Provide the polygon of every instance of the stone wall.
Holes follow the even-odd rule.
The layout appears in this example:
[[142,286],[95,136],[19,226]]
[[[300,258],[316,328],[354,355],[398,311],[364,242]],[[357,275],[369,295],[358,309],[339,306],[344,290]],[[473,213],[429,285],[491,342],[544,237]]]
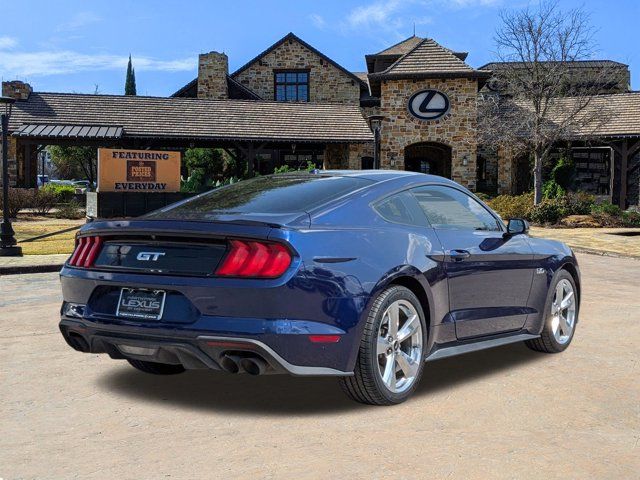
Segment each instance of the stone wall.
[[199,54],[197,98],[217,99],[222,100],[228,98],[228,85],[227,81],[228,69],[228,59],[226,54],[213,51],[206,54]]
[[[453,180],[474,191],[476,184],[477,118],[477,81],[473,79],[455,78],[454,79],[388,80],[382,83],[381,107],[380,112],[384,117],[381,135],[381,168],[404,169],[404,148],[412,144],[422,142],[437,142],[450,146],[452,151],[451,175]],[[428,88],[435,89],[447,94],[450,101],[450,110],[445,116],[437,120],[425,121],[415,118],[408,112],[407,105],[409,99],[414,92]]]
[[309,69],[309,96],[310,102],[321,103],[334,103],[359,104],[360,86],[353,78],[296,41],[290,39],[256,61],[233,78],[266,100],[271,100],[275,99],[274,88],[274,70],[285,69]]

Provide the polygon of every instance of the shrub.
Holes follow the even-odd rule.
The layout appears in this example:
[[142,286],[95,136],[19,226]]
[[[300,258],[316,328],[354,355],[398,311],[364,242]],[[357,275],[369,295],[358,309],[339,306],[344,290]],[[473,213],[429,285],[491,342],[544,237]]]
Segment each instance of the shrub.
[[512,218],[529,218],[529,211],[533,204],[533,193],[527,193],[517,196],[505,195],[501,195],[492,199],[487,202],[489,206],[493,209],[506,221]]
[[566,205],[564,199],[548,199],[544,200],[539,204],[531,207],[528,213],[529,214],[529,218],[532,222],[540,224],[553,224],[558,223],[558,221],[566,215]]
[[609,202],[605,202],[598,204],[594,204],[591,209],[591,214],[599,215],[603,214],[618,217],[622,215],[622,210],[619,206],[612,204]]
[[591,212],[593,217],[601,226],[612,227],[633,227],[640,226],[640,213],[632,210],[627,211],[623,211],[619,206],[611,204],[610,202],[605,202],[603,203],[593,205]]
[[475,192],[476,197],[477,197],[481,200],[486,203],[491,200],[492,197],[486,193],[480,192]]
[[274,173],[276,174],[292,172],[299,171],[303,171],[312,172],[317,168],[315,164],[311,161],[307,161],[306,167],[301,167],[297,169],[293,168],[286,164],[280,165],[282,166],[274,168]]
[[640,227],[640,212],[631,210],[623,212],[622,216],[622,220],[625,227]]
[[48,189],[42,188],[34,192],[33,203],[33,208],[36,213],[42,215],[48,214],[51,209],[58,203],[58,198],[56,194],[52,191]]
[[54,184],[49,183],[39,190],[53,193],[56,197],[56,203],[66,203],[70,202],[73,198],[75,193],[75,187],[70,185],[66,185]]
[[[9,217],[16,218],[20,211],[33,206],[34,200],[34,196],[33,191],[27,189],[15,188],[9,188],[9,194],[8,198],[9,202],[8,211]],[[4,208],[2,197],[0,194],[0,211]]]
[[589,194],[584,192],[579,192],[573,193],[568,193],[564,198],[565,208],[565,216],[574,215],[586,215],[590,214],[595,203],[595,196]]
[[84,213],[79,202],[74,199],[67,203],[59,205],[58,209],[54,215],[56,218],[65,219],[79,219],[83,217]]

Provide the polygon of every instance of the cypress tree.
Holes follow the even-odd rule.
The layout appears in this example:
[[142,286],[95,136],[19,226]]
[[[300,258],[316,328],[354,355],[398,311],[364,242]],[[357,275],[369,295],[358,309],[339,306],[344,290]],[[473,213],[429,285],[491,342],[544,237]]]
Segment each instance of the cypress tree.
[[136,89],[135,71],[132,66],[132,60],[130,54],[129,58],[126,76],[125,87],[125,95],[131,95],[135,96],[137,94]]

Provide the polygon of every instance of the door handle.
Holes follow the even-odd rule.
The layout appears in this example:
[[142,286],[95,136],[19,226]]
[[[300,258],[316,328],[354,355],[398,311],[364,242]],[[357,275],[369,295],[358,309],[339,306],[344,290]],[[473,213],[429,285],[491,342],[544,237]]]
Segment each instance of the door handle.
[[449,256],[452,261],[461,261],[465,259],[470,257],[470,252],[466,250],[462,250],[454,249],[456,250],[451,250],[448,252]]

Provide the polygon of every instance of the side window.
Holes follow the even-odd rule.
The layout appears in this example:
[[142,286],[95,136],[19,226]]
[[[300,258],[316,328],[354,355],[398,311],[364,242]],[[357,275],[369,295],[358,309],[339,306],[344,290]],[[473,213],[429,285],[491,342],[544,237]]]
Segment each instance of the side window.
[[422,227],[427,226],[427,222],[425,216],[417,205],[415,200],[411,194],[405,191],[389,196],[375,204],[374,208],[379,215],[386,220],[393,223],[418,226]]
[[432,227],[438,229],[457,229],[491,231],[502,231],[500,225],[494,216],[483,206],[470,196],[454,188],[434,185],[413,189],[412,192]]

